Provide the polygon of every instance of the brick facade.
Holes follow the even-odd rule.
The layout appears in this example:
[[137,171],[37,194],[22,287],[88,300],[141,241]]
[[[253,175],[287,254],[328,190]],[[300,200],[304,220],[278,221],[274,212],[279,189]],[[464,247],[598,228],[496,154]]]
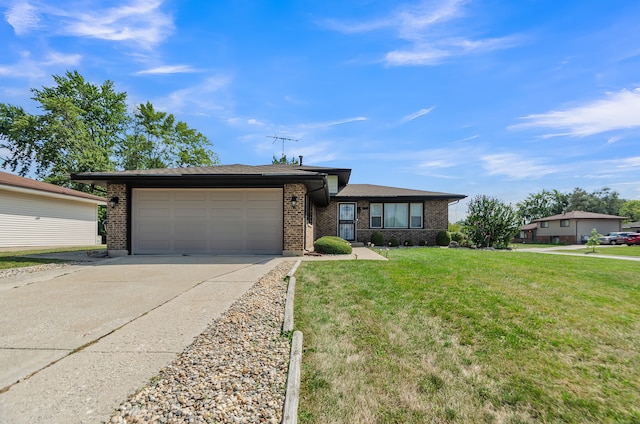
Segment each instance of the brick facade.
[[[304,254],[305,242],[305,204],[306,188],[303,183],[296,183],[292,184],[285,184],[284,189],[284,238],[283,255],[288,256],[300,256]],[[291,204],[291,199],[294,195],[297,199],[297,203],[294,208]]]
[[128,254],[128,242],[127,219],[128,203],[129,203],[127,186],[123,184],[108,184],[107,189],[107,201],[114,197],[118,197],[118,202],[113,209],[107,205],[107,223],[106,227],[107,249],[110,256],[120,256]]
[[383,234],[386,244],[392,238],[398,239],[402,245],[406,240],[412,240],[416,246],[422,241],[427,245],[435,245],[437,232],[448,229],[448,200],[431,200],[423,202],[423,228],[419,229],[370,229],[370,203],[380,203],[367,200],[349,201],[339,202],[333,199],[327,207],[317,208],[315,234],[316,239],[326,235],[336,236],[338,232],[337,226],[338,218],[338,203],[357,203],[357,220],[356,241],[365,244],[371,241],[371,236],[375,231]]

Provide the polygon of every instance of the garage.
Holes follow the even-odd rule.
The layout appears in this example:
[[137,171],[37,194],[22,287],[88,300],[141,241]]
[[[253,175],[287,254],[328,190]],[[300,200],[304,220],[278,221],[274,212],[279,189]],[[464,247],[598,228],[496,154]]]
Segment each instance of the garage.
[[132,254],[283,254],[283,188],[186,189],[132,188]]

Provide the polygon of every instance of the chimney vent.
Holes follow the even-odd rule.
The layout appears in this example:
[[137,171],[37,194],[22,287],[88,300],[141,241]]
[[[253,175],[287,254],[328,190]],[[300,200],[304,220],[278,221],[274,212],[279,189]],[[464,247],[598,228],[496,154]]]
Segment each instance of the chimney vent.
[[303,164],[303,156],[301,155],[299,155],[299,165],[302,166]]

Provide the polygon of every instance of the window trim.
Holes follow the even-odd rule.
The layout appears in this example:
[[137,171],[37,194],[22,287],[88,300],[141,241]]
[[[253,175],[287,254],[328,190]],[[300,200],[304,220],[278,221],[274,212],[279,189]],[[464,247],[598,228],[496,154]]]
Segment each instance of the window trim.
[[564,219],[560,220],[560,227],[566,228],[570,227],[570,219]]
[[[410,229],[424,229],[424,202],[370,202],[369,205],[370,212],[369,217],[369,229],[375,229],[405,230]],[[389,227],[385,226],[385,205],[406,205],[407,210],[406,213],[406,219],[407,225],[402,227]],[[420,215],[412,215],[412,205],[419,205]],[[412,218],[420,216],[420,226],[412,226]],[[373,226],[373,218],[380,218],[380,226]],[[373,215],[373,208],[379,206],[380,210],[380,214]]]
[[540,228],[549,228],[549,221],[543,221],[541,222],[540,223]]

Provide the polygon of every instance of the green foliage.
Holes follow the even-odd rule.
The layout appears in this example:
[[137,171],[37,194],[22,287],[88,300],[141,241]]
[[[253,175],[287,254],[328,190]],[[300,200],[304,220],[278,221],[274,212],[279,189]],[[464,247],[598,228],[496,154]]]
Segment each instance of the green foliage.
[[442,230],[437,233],[436,238],[436,244],[439,246],[448,246],[451,241],[451,234],[447,231]]
[[594,227],[591,232],[589,238],[586,243],[587,247],[591,248],[594,253],[597,246],[599,246],[601,243],[599,239],[602,235],[598,233],[596,229]]
[[400,244],[400,240],[394,237],[389,239],[389,246],[392,247],[398,247]]
[[405,239],[404,246],[405,246],[409,247],[414,246],[414,241],[411,239],[407,239],[406,241]]
[[352,253],[352,248],[350,244],[345,240],[339,237],[333,236],[324,236],[315,241],[314,246],[315,251],[318,252],[328,254],[348,254]]
[[569,204],[567,210],[570,211],[582,211],[614,215],[618,215],[620,213],[620,209],[624,202],[622,199],[619,199],[619,194],[606,187],[588,194],[585,190],[576,187],[573,192],[569,196]]
[[272,160],[272,164],[284,164],[299,165],[299,160],[295,158],[291,158],[290,161],[285,154],[279,159],[274,155]]
[[460,245],[464,244],[467,240],[467,238],[465,234],[461,231],[457,231],[453,232],[450,232],[451,238],[451,240],[456,242],[460,244]]
[[626,217],[629,221],[634,222],[640,221],[640,200],[630,200],[623,203],[619,211],[619,215]]
[[420,241],[419,239],[418,245],[421,246],[426,246],[426,240],[422,239]]
[[139,169],[155,167],[172,167],[209,165],[217,163],[217,156],[207,148],[210,144],[206,137],[164,112],[156,112],[150,102],[137,106],[133,116],[127,112],[126,92],[115,92],[114,83],[108,80],[100,85],[89,83],[76,71],[68,71],[64,76],[54,75],[55,86],[32,90],[33,98],[38,104],[42,114],[30,114],[20,107],[0,103],[0,148],[6,152],[1,165],[24,176],[33,170],[39,179],[55,184],[99,195],[104,193],[103,189],[69,181],[69,174],[88,172],[111,171],[117,169]]
[[504,203],[498,199],[482,195],[478,195],[469,202],[467,219],[464,231],[468,236],[471,243],[477,246],[484,247],[507,247],[515,234],[519,231],[521,218],[517,211],[510,205]]
[[371,240],[370,238],[371,243],[377,246],[383,246],[384,244],[384,237],[382,233],[378,231],[375,231],[371,236]]
[[517,204],[518,212],[525,222],[530,222],[533,220],[555,215],[560,213],[567,208],[569,202],[568,195],[560,193],[558,190],[548,191],[543,189],[540,193],[531,193],[524,201]]

